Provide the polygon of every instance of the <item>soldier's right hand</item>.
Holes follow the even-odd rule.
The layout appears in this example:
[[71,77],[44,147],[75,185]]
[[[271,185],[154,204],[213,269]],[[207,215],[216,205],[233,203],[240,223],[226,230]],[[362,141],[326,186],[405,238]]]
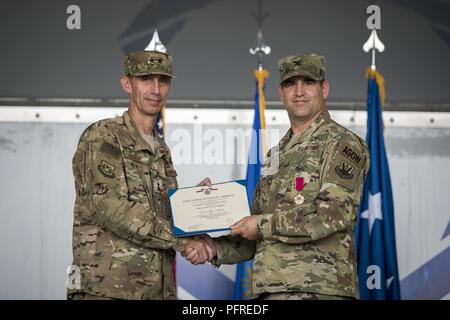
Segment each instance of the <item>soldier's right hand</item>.
[[214,239],[212,238],[207,234],[202,234],[194,237],[195,240],[199,240],[204,242],[208,255],[208,261],[210,262],[217,254],[217,248]]
[[186,248],[184,252],[182,252],[182,255],[189,261],[194,265],[201,264],[206,263],[204,262],[208,261],[208,257],[209,257],[205,242],[200,240],[189,239],[185,246]]

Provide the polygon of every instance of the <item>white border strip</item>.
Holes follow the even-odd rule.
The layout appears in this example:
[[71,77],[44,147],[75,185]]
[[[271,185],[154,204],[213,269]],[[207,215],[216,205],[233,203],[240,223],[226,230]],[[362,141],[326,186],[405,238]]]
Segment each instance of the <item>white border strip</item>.
[[177,299],[180,300],[199,300],[196,298],[180,286],[177,286]]
[[[0,108],[0,122],[67,123],[92,123],[101,119],[121,115],[127,108],[75,107],[18,107],[9,106]],[[166,113],[166,124],[207,124],[230,125],[251,125],[253,121],[253,109],[225,109],[167,108]],[[450,113],[442,112],[412,112],[384,111],[383,116],[385,127],[401,127],[450,128]],[[331,110],[332,119],[345,126],[366,126],[367,115],[366,111]],[[266,125],[289,125],[289,120],[285,109],[276,110],[270,109],[266,111]]]

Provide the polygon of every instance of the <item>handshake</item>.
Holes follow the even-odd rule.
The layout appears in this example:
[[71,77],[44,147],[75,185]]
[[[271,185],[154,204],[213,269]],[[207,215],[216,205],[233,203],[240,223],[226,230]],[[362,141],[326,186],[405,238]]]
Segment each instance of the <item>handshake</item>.
[[183,257],[190,262],[195,265],[200,264],[207,262],[211,262],[217,254],[217,249],[214,240],[210,236],[206,235],[198,235],[200,236],[195,236],[189,239],[185,245],[185,250],[181,253]]
[[[215,241],[209,235],[203,234],[205,235],[200,235],[189,238],[185,244],[185,250],[181,253],[183,257],[194,265],[201,264],[212,261],[217,254],[217,247]],[[239,235],[243,238],[249,240],[257,240],[259,236],[258,233],[259,228],[258,225],[258,216],[249,216],[243,218],[232,225],[231,226],[231,236],[235,236]],[[212,184],[209,178],[206,178],[197,185],[211,187]]]

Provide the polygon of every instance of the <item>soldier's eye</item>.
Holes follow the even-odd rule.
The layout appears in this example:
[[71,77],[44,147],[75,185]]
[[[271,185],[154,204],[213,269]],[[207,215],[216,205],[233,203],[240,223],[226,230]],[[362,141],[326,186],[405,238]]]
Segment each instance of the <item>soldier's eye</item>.
[[170,80],[168,77],[162,77],[159,79],[159,83],[165,85],[169,84]]
[[283,82],[283,87],[290,87],[295,85],[295,81],[291,80],[286,80],[288,81]]

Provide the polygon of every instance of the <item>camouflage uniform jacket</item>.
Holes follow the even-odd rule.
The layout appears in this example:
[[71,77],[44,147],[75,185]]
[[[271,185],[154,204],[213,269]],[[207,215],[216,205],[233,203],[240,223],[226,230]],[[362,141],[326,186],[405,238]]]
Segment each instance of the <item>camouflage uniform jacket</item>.
[[[253,294],[258,295],[265,292],[305,292],[329,295],[359,297],[358,291],[354,233],[354,228],[365,178],[370,164],[367,146],[360,137],[330,119],[329,113],[325,110],[311,126],[295,136],[290,129],[280,142],[277,149],[271,149],[263,166],[262,171],[279,159],[279,169],[267,175],[262,175],[255,190],[252,214],[258,215],[259,239],[255,241],[244,241],[239,237],[225,237],[217,239],[218,255],[215,264],[230,263],[254,258],[253,283]],[[299,191],[295,183],[303,177],[304,187]]]
[[169,150],[162,139],[156,138],[159,146],[154,153],[150,147],[143,139],[126,111],[122,116],[97,122],[86,129],[81,136],[78,147],[73,159],[73,170],[75,179],[76,195],[74,214],[73,243],[73,265],[80,267],[81,279],[81,288],[68,289],[68,295],[77,292],[122,299],[175,299],[174,281],[171,268],[175,253],[173,249],[182,250],[183,242],[173,237],[168,205],[167,188],[177,188],[176,173],[173,167]]

